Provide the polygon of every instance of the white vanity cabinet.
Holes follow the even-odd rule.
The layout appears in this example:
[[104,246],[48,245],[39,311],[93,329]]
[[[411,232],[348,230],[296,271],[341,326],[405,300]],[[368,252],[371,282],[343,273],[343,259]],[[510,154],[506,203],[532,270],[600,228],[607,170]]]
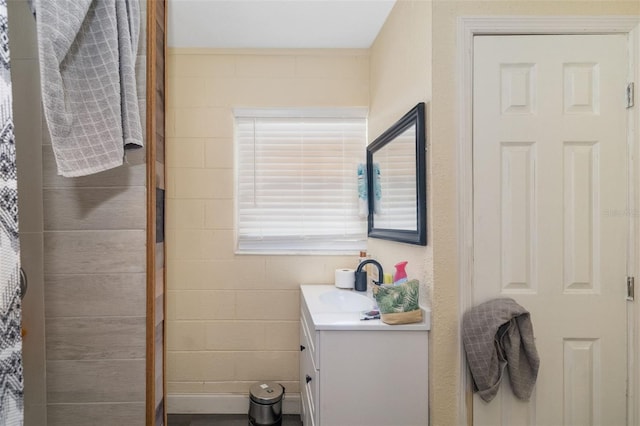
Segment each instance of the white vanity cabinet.
[[302,419],[305,426],[428,426],[428,333],[430,322],[430,312],[425,310],[423,323],[390,326],[378,320],[360,321],[358,312],[332,311],[331,307],[317,302],[324,291],[344,291],[328,285],[302,285],[301,290],[300,352],[300,382],[302,406]]

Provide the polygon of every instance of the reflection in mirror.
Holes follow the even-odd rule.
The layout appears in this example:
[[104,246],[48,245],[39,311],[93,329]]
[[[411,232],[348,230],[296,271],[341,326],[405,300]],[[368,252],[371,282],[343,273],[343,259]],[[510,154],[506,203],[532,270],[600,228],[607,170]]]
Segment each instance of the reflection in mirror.
[[426,246],[426,188],[425,133],[425,110],[424,103],[420,103],[367,147],[367,171],[369,200],[368,237],[378,238]]
[[[374,154],[374,181],[377,187],[374,191],[374,222],[378,228],[394,229],[416,231],[417,227],[416,192],[416,172],[415,168],[416,160],[415,144],[416,138],[416,129],[415,125],[407,129],[394,139],[393,144],[387,144]],[[384,194],[380,193],[384,187]]]

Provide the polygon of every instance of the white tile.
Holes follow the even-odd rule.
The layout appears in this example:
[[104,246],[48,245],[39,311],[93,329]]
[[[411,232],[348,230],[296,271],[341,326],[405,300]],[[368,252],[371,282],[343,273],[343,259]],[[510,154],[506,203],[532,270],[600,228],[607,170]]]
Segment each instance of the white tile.
[[250,351],[264,349],[265,345],[265,323],[253,321],[238,321],[234,322],[226,321],[216,321],[205,323],[205,337],[207,350],[223,351]]
[[284,352],[252,351],[254,352],[236,352],[234,357],[236,372],[235,380],[269,380],[276,381],[289,380],[293,381],[299,377],[298,351]]
[[173,297],[175,305],[175,320],[213,320],[236,319],[236,295],[234,291],[212,290],[210,291],[192,291],[170,292],[168,296],[169,300]]
[[299,299],[300,295],[299,290],[250,290],[248,291],[238,291],[236,296],[237,310],[237,318],[251,320],[297,320],[300,314]]
[[168,374],[173,380],[180,381],[206,381],[233,380],[235,375],[235,357],[236,353],[232,352],[177,352],[169,351],[167,354],[167,368]]

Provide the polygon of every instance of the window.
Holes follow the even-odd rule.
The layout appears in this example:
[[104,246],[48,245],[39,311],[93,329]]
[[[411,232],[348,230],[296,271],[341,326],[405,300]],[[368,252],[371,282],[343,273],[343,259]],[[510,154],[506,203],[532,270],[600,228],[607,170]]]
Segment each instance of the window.
[[238,251],[248,253],[320,253],[352,253],[365,248],[366,240],[366,215],[359,216],[357,171],[359,164],[365,163],[366,147],[366,111],[358,109],[322,110],[236,110],[237,182],[237,223]]

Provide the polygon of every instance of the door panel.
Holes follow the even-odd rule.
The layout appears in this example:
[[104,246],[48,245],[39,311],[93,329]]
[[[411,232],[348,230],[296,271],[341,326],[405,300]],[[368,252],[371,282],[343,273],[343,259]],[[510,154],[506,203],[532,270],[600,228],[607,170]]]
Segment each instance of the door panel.
[[625,289],[628,234],[628,182],[625,90],[627,71],[627,38],[622,35],[566,35],[562,36],[478,36],[474,41],[474,305],[495,297],[511,297],[530,311],[541,362],[536,388],[530,402],[517,401],[509,388],[507,372],[496,400],[488,404],[474,396],[474,425],[626,425],[626,312]]

